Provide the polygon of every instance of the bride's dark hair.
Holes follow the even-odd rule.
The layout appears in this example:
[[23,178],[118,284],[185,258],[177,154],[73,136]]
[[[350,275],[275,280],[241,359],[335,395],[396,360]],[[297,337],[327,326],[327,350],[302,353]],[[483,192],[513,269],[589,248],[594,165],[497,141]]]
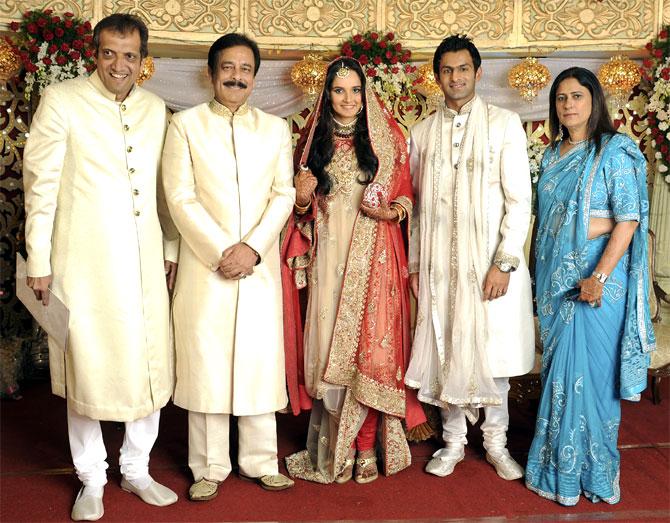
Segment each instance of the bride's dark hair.
[[358,182],[363,185],[369,184],[375,176],[378,166],[378,160],[373,151],[369,136],[367,121],[367,111],[365,91],[366,76],[357,60],[344,57],[337,60],[330,65],[327,71],[322,103],[322,110],[315,131],[307,162],[308,166],[318,182],[316,190],[318,194],[326,195],[330,192],[332,185],[332,180],[326,169],[332,159],[334,151],[333,134],[334,127],[332,106],[330,91],[337,72],[341,67],[346,67],[356,73],[360,80],[363,97],[363,105],[355,126],[353,138],[355,152],[359,168],[363,172]]

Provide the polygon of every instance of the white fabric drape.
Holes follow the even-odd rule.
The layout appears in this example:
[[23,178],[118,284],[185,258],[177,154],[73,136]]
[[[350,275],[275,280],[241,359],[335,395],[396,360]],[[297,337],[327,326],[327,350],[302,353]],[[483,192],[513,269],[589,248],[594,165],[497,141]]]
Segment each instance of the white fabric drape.
[[[143,86],[161,97],[172,110],[176,111],[188,108],[211,99],[212,95],[211,85],[207,75],[207,65],[205,59],[189,59],[155,58],[155,74]],[[516,91],[507,86],[507,72],[519,62],[519,58],[485,58],[482,63],[483,74],[476,91],[484,100],[517,112],[524,121],[544,120],[548,115],[548,98],[549,86],[540,92],[534,103],[528,103],[522,100]],[[255,88],[249,100],[250,104],[272,114],[282,117],[301,111],[305,106],[301,91],[291,82],[290,71],[296,60],[263,60],[257,76]],[[549,68],[553,78],[564,69],[577,65],[597,73],[599,67],[608,59],[600,58],[544,58],[540,61]]]

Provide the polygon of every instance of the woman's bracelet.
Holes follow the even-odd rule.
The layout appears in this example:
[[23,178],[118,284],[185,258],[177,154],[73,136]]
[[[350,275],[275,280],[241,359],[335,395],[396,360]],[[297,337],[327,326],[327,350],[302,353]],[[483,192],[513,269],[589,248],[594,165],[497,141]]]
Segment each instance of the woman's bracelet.
[[397,214],[398,215],[396,220],[398,224],[399,223],[401,222],[406,218],[407,214],[406,211],[403,206],[399,204],[396,202],[391,202],[391,208],[395,210]]
[[294,207],[297,214],[302,215],[306,213],[307,213],[311,206],[311,201],[305,206],[301,206],[297,203],[298,202],[294,203]]

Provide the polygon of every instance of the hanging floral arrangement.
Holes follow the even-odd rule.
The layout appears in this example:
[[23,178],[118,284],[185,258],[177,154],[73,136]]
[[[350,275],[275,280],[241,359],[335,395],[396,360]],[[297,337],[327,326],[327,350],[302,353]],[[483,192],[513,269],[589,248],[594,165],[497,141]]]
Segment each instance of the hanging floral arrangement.
[[657,170],[663,175],[666,182],[670,183],[670,48],[670,26],[664,26],[655,39],[645,46],[651,57],[644,59],[641,71],[643,78],[648,86],[648,101],[645,107],[648,123],[648,132],[651,136],[651,142],[655,157]]
[[417,102],[414,74],[417,68],[410,63],[411,51],[403,48],[402,43],[395,41],[395,34],[390,32],[383,36],[373,30],[368,32],[354,35],[343,43],[341,47],[341,55],[357,59],[362,65],[368,80],[388,109],[393,112],[396,101],[403,112],[408,112],[413,110]]
[[11,22],[10,29],[16,33],[16,41],[13,45],[25,68],[25,96],[28,100],[33,93],[40,95],[45,87],[53,83],[76,77],[91,71],[95,68],[92,51],[89,47],[92,42],[92,30],[91,23],[76,17],[69,11],[60,16],[55,15],[51,9],[24,11],[21,22]]

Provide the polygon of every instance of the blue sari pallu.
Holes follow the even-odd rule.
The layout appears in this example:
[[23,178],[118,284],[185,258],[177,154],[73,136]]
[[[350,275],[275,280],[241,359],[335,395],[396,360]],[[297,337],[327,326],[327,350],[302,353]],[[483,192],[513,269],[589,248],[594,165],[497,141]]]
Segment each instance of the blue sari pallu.
[[[647,235],[649,210],[646,186],[646,161],[634,142],[624,134],[604,138],[599,153],[592,141],[583,142],[560,157],[558,148],[548,148],[543,159],[538,187],[538,226],[536,246],[536,294],[543,352],[542,361],[542,390],[534,438],[529,453],[526,471],[526,486],[542,496],[566,505],[576,505],[581,493],[594,502],[601,500],[611,503],[619,502],[619,457],[617,442],[620,419],[620,399],[638,400],[646,385],[650,353],[655,345],[648,304],[648,282]],[[587,236],[590,217],[610,217],[617,221],[639,221],[629,248],[610,275],[604,287],[601,307],[596,308],[575,299],[575,284],[592,274],[609,240],[609,233],[589,240]]]

